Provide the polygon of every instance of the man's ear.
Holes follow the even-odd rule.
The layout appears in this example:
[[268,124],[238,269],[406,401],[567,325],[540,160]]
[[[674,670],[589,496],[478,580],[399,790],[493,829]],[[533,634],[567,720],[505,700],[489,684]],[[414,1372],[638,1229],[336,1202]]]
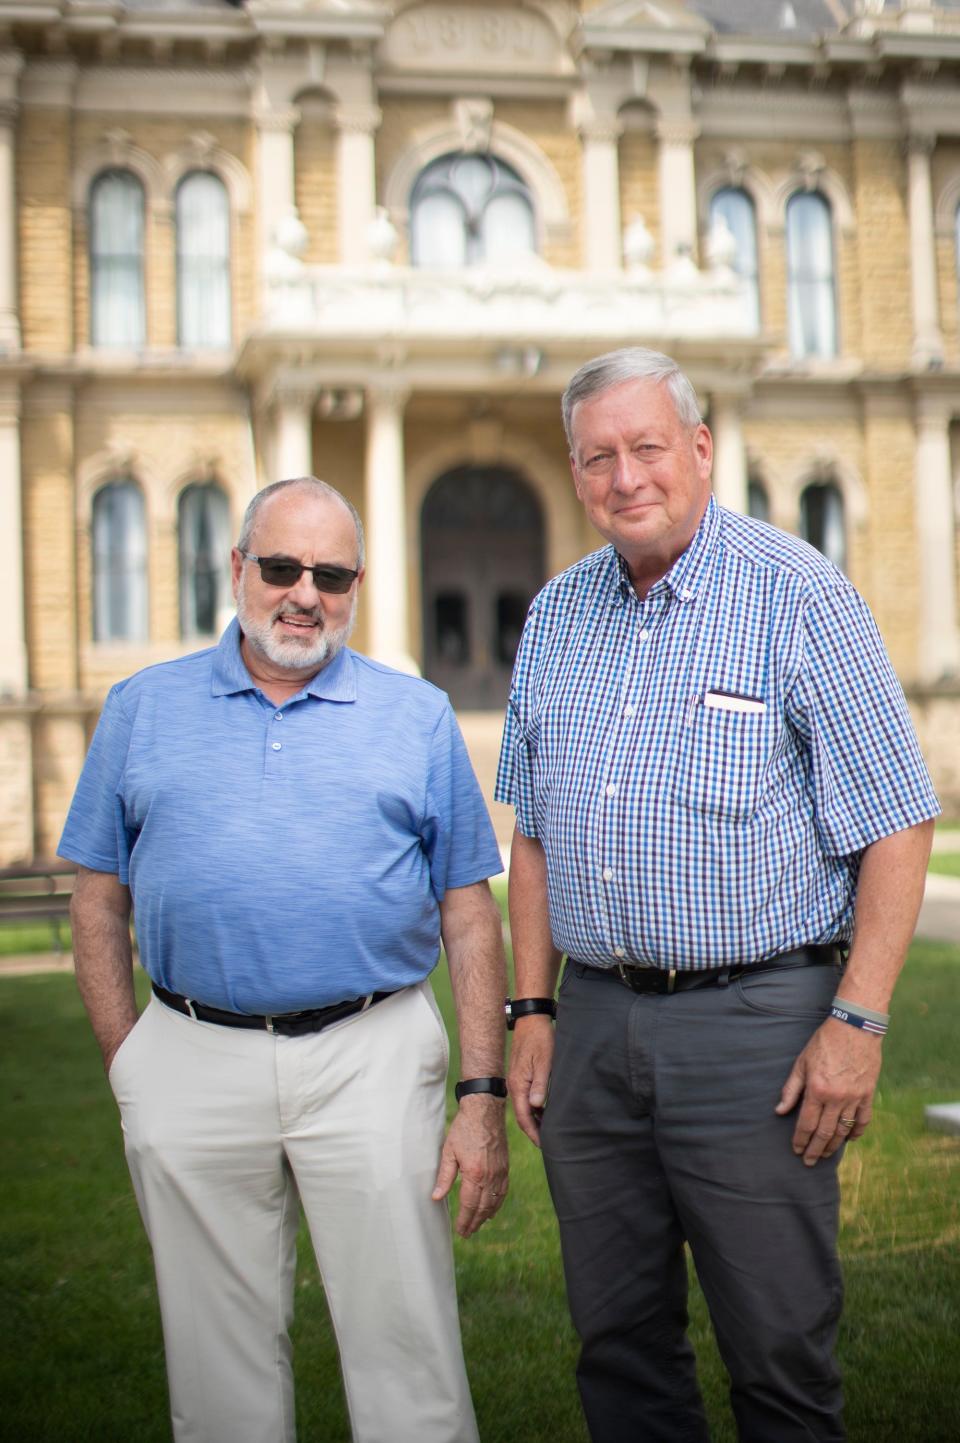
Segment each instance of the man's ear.
[[234,600],[237,600],[238,592],[244,559],[238,548],[234,547],[231,552],[231,565],[232,587]]

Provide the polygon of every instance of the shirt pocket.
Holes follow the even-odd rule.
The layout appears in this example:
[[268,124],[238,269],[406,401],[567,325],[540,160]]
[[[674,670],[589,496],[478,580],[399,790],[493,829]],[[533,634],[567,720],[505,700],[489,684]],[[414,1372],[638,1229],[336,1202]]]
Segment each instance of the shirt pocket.
[[756,813],[762,801],[772,746],[772,724],[766,711],[725,710],[706,706],[699,701],[691,709],[680,733],[672,791],[675,799],[694,811],[730,821],[747,820]]

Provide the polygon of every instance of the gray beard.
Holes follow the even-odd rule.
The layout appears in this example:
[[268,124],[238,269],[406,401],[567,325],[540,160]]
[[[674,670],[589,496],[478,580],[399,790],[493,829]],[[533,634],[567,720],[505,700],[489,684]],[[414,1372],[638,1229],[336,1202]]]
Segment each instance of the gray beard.
[[[349,617],[341,628],[326,628],[321,615],[287,605],[279,607],[267,621],[260,623],[253,621],[249,614],[246,602],[244,579],[241,579],[237,599],[237,616],[240,627],[249,645],[257,652],[278,668],[300,673],[312,667],[316,672],[330,664],[349,639],[355,624],[358,597],[355,592]],[[308,615],[323,628],[319,635],[301,640],[294,637],[280,638],[273,629],[273,623],[281,614]]]

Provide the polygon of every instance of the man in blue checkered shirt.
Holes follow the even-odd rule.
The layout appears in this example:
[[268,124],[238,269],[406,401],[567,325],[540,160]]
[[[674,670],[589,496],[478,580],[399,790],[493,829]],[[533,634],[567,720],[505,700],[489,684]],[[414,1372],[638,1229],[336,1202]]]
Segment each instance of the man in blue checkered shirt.
[[[509,1085],[520,1126],[541,1147],[560,1228],[569,1304],[582,1345],[577,1380],[593,1443],[699,1443],[709,1437],[687,1330],[685,1243],[689,1243],[727,1369],[741,1441],[843,1440],[841,1384],[832,1353],[843,1293],[836,1246],[841,1149],[868,1128],[891,995],[916,922],[937,806],[900,690],[867,607],[843,574],[804,542],[718,506],[711,493],[712,440],[689,382],[667,356],[632,348],[592,360],[575,375],[562,398],[574,483],[591,523],[611,543],[554,578],[532,602],[515,666],[496,794],[517,809],[509,885],[517,995],[507,1007],[514,1036]],[[553,1033],[554,990],[563,954],[564,970]]]

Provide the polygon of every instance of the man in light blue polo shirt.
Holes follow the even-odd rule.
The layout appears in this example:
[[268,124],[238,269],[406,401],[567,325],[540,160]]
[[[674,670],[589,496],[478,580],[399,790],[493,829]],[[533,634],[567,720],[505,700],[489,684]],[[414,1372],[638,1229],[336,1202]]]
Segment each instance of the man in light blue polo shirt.
[[[155,1259],[177,1443],[285,1443],[295,1437],[290,1340],[299,1197],[308,1220],[338,1339],[352,1429],[358,1443],[475,1443],[477,1434],[462,1358],[445,1198],[461,1174],[457,1231],[467,1237],[498,1210],[506,1189],[502,1014],[505,978],[500,920],[486,880],[501,868],[492,829],[447,698],[428,684],[372,662],[347,648],[364,571],[361,521],[342,495],[313,477],[268,486],[250,503],[232,562],[237,614],[218,646],[142,672],[112,688],[103,711],[61,840],[60,854],[80,864],[72,916],[77,979],[121,1112],[128,1163]],[[451,973],[461,1045],[459,1109],[443,1139],[447,1040],[428,981],[443,937]],[[132,904],[142,962],[155,994],[137,1017],[128,926]]]

